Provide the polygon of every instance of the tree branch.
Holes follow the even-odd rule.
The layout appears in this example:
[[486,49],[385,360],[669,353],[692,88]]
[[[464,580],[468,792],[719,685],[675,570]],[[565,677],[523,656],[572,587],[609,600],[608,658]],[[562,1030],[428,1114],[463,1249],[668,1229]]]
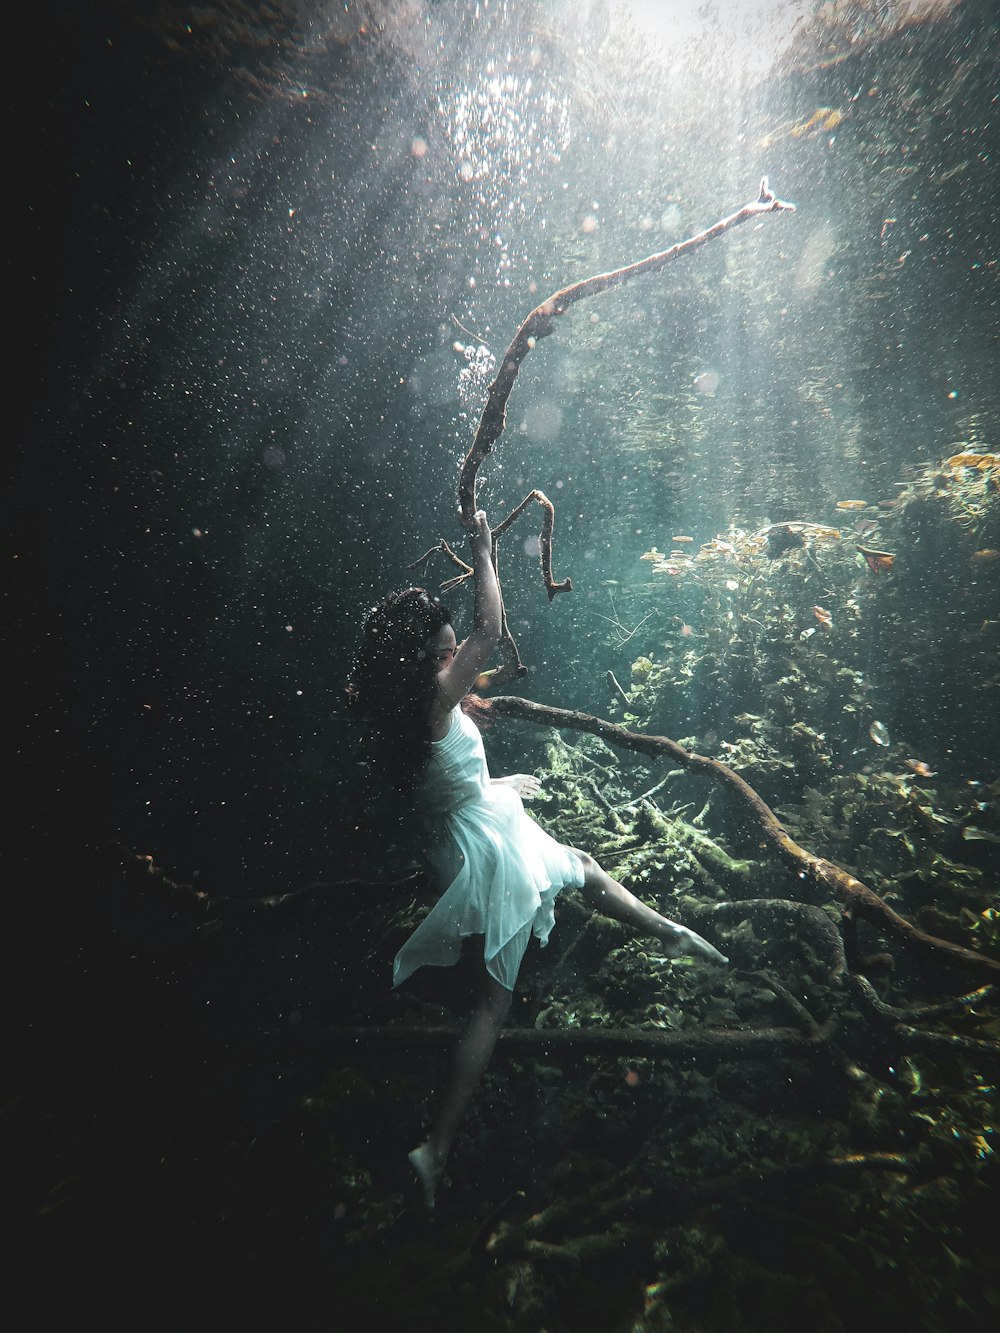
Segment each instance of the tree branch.
[[613,288],[643,274],[657,272],[679,256],[690,253],[746,221],[774,211],[794,211],[794,205],[776,198],[763,177],[758,198],[694,236],[644,259],[603,274],[596,275],[561,289],[539,305],[525,319],[505,352],[490,390],[473,443],[463,464],[459,485],[459,499],[462,523],[470,529],[477,508],[476,485],[479,467],[493,448],[505,428],[506,405],[523,361],[539,340],[553,333],[555,319],[562,316],[577,302]]
[[[644,274],[657,272],[671,261],[693,251],[744,222],[774,211],[794,211],[795,205],[777,198],[770,190],[766,176],[761,181],[758,198],[694,236],[636,262],[588,278],[557,291],[528,314],[503,355],[496,377],[491,385],[474,439],[463,463],[458,486],[459,518],[464,527],[471,531],[477,507],[477,480],[480,467],[505,429],[507,403],[523,361],[539,340],[553,332],[554,322],[579,301],[604,292]],[[548,598],[573,588],[570,578],[555,583],[552,574],[552,539],[554,507],[541,490],[533,490],[494,531],[495,540],[508,528],[533,500],[543,508],[543,523],[539,540],[542,572]],[[492,684],[503,684],[527,673],[504,615],[502,631],[503,664],[490,673]],[[420,564],[436,550],[459,562],[444,540],[413,564]],[[467,570],[442,586],[442,591],[464,582],[472,571]],[[494,539],[493,558],[496,567],[496,543]]]

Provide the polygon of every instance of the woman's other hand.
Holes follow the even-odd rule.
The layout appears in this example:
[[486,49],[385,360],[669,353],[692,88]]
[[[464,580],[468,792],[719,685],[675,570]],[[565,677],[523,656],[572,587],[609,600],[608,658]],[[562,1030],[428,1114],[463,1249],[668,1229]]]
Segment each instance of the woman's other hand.
[[523,800],[529,800],[538,795],[541,790],[541,782],[536,776],[529,774],[514,774],[492,780],[496,783],[511,786]]

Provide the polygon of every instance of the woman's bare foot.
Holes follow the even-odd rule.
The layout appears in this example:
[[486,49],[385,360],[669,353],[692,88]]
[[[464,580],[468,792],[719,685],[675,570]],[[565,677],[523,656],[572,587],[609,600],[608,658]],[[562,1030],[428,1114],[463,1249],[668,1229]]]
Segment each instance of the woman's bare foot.
[[424,1143],[410,1152],[408,1158],[423,1189],[426,1207],[430,1210],[434,1210],[436,1188],[443,1171],[443,1163],[439,1162],[429,1143]]
[[671,935],[659,937],[664,953],[670,958],[685,955],[720,966],[728,964],[729,959],[702,937],[689,929],[671,921]]

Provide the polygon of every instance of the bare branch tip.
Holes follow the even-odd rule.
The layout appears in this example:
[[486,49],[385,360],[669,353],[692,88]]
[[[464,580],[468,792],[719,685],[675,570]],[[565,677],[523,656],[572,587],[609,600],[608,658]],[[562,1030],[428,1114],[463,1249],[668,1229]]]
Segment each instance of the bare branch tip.
[[757,202],[761,205],[768,205],[775,210],[796,211],[796,206],[792,203],[777,198],[769,187],[769,180],[767,176],[763,176],[761,180],[759,197]]

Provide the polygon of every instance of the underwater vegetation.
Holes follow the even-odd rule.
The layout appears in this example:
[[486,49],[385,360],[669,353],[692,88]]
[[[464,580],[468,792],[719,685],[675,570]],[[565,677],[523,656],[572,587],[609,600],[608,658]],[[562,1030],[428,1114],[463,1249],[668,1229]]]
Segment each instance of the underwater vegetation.
[[[683,743],[723,760],[752,783],[801,840],[851,867],[889,901],[911,894],[911,906],[951,938],[990,939],[996,904],[996,835],[1000,833],[994,735],[989,724],[1000,706],[1000,576],[990,554],[1000,540],[1000,468],[990,452],[967,450],[916,471],[890,503],[849,507],[858,517],[849,529],[802,521],[715,536],[695,551],[646,552],[654,577],[670,579],[671,618],[660,646],[634,659],[628,689],[615,692],[608,707],[632,727],[683,737]],[[633,588],[626,612],[637,617],[660,596],[656,582]],[[858,529],[890,549],[878,565],[857,541]]]
[[[785,732],[782,750],[820,768],[870,752],[865,735],[874,723],[886,735],[896,735],[905,719],[908,744],[938,754],[947,745],[955,769],[988,766],[992,755],[980,722],[995,713],[1000,680],[996,667],[1000,633],[994,553],[1000,537],[1000,470],[992,453],[957,454],[938,467],[922,467],[891,501],[851,506],[851,526],[802,521],[766,525],[755,531],[731,530],[693,547],[644,553],[654,579],[617,591],[627,620],[652,615],[662,625],[662,648],[641,654],[632,664],[629,690],[613,694],[626,722],[685,736],[696,715],[703,719],[699,747],[712,754],[713,737],[730,716],[733,699],[751,704],[736,720],[756,741],[749,749],[764,770],[774,765],[760,727],[781,726]],[[944,692],[936,684],[945,661],[958,664]],[[742,743],[735,738],[720,742],[729,754]],[[809,727],[817,741],[806,745]]]

